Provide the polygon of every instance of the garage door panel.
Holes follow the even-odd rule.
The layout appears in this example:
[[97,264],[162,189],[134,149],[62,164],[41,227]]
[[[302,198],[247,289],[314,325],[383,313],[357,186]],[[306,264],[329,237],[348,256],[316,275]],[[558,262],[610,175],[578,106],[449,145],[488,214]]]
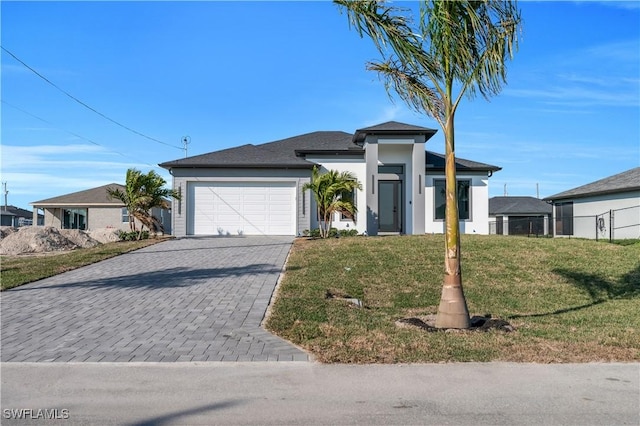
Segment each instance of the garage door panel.
[[[244,205],[244,209],[245,213],[255,213],[264,214],[268,211],[267,206],[263,203],[255,204],[249,203],[245,203]],[[288,207],[286,206],[282,206],[286,209]]]
[[191,197],[190,228],[194,235],[228,234],[265,235],[296,235],[296,209],[295,182],[275,182],[271,183],[259,182],[199,182],[193,184],[193,189],[189,193]]
[[274,212],[281,213],[285,213],[289,211],[289,210],[288,206],[275,204],[277,205],[272,205],[269,210],[272,214]]

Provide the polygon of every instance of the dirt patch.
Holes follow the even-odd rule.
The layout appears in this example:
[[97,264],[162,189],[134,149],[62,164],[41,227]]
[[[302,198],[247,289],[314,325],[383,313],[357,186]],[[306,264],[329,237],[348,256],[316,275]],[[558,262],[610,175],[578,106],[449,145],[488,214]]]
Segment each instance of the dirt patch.
[[426,315],[428,316],[418,317],[403,318],[396,321],[396,326],[400,327],[417,328],[430,332],[486,332],[492,330],[507,332],[515,331],[515,328],[505,320],[482,316],[472,316],[469,329],[448,329],[436,328],[435,325],[436,315]]
[[79,230],[60,230],[54,227],[27,226],[19,228],[3,227],[0,228],[0,233],[2,237],[0,241],[0,254],[5,255],[12,255],[35,254],[54,252],[61,252],[68,251],[80,248],[89,248],[94,247],[104,242],[118,241],[117,233],[114,229],[104,230],[97,230],[91,233]]

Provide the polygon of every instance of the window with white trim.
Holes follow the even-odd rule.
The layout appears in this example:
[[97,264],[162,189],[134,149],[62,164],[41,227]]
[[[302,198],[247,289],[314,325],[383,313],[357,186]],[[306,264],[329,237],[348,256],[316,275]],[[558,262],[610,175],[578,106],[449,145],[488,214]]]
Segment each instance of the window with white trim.
[[128,209],[126,207],[122,207],[121,212],[122,219],[122,223],[129,223],[129,217],[130,217]]
[[[354,189],[349,193],[343,193],[341,197],[345,197],[345,199],[350,200],[355,207],[357,202],[356,197],[357,191],[358,190]],[[351,221],[355,219],[351,217],[347,214],[345,214],[341,212],[340,215],[340,221]]]

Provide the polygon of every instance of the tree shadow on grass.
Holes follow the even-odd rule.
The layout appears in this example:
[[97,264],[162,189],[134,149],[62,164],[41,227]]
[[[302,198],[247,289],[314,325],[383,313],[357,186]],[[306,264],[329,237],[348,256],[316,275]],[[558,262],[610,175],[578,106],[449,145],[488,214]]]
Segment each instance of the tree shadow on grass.
[[114,288],[125,289],[143,289],[152,290],[157,289],[186,287],[201,284],[209,280],[231,277],[253,276],[267,274],[279,274],[281,270],[270,264],[252,264],[247,266],[215,268],[194,269],[182,267],[146,272],[142,272],[130,275],[121,275],[78,281],[64,282],[64,274],[49,278],[4,291],[3,296],[20,291],[43,290],[61,288],[65,289],[80,288],[90,290],[94,290]]
[[507,317],[511,319],[530,317],[541,317],[560,314],[585,309],[615,299],[629,299],[640,297],[640,264],[637,267],[624,274],[620,279],[616,281],[604,278],[599,275],[573,270],[558,268],[554,269],[553,272],[566,278],[571,284],[587,294],[592,301],[582,305],[565,308],[550,312],[531,314],[520,314]]

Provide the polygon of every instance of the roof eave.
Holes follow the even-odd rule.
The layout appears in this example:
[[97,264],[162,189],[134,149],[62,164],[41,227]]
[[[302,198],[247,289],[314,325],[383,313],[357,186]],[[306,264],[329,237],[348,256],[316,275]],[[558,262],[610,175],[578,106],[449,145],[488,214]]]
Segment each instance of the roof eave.
[[309,161],[309,164],[288,164],[284,163],[280,164],[275,163],[273,164],[259,164],[249,163],[233,164],[229,163],[221,164],[172,164],[170,165],[166,163],[160,164],[159,166],[167,169],[190,168],[240,168],[245,169],[249,168],[254,169],[258,168],[261,169],[311,169],[315,165]]
[[[456,171],[482,172],[494,172],[502,170],[502,168],[497,166],[483,167],[475,167],[457,166]],[[446,168],[442,167],[428,167],[427,165],[426,170],[431,171],[444,172]]]
[[295,150],[296,156],[300,157],[308,155],[335,155],[356,156],[364,156],[364,150],[355,149],[351,150],[307,150],[303,149],[301,150]]
[[615,194],[636,191],[640,191],[640,186],[636,187],[613,189],[609,190],[595,191],[584,193],[562,195],[563,193],[558,194],[544,198],[542,199],[545,201],[552,201],[572,199],[581,198],[586,198],[594,196],[603,195]]
[[68,203],[62,202],[32,202],[34,203],[29,203],[31,206],[40,208],[45,207],[124,207],[124,203],[91,203],[69,202]]
[[361,144],[365,139],[367,135],[425,135],[425,141],[430,139],[434,135],[438,132],[434,129],[418,130],[384,130],[364,131],[361,129],[357,129],[353,136],[352,141],[357,144]]

